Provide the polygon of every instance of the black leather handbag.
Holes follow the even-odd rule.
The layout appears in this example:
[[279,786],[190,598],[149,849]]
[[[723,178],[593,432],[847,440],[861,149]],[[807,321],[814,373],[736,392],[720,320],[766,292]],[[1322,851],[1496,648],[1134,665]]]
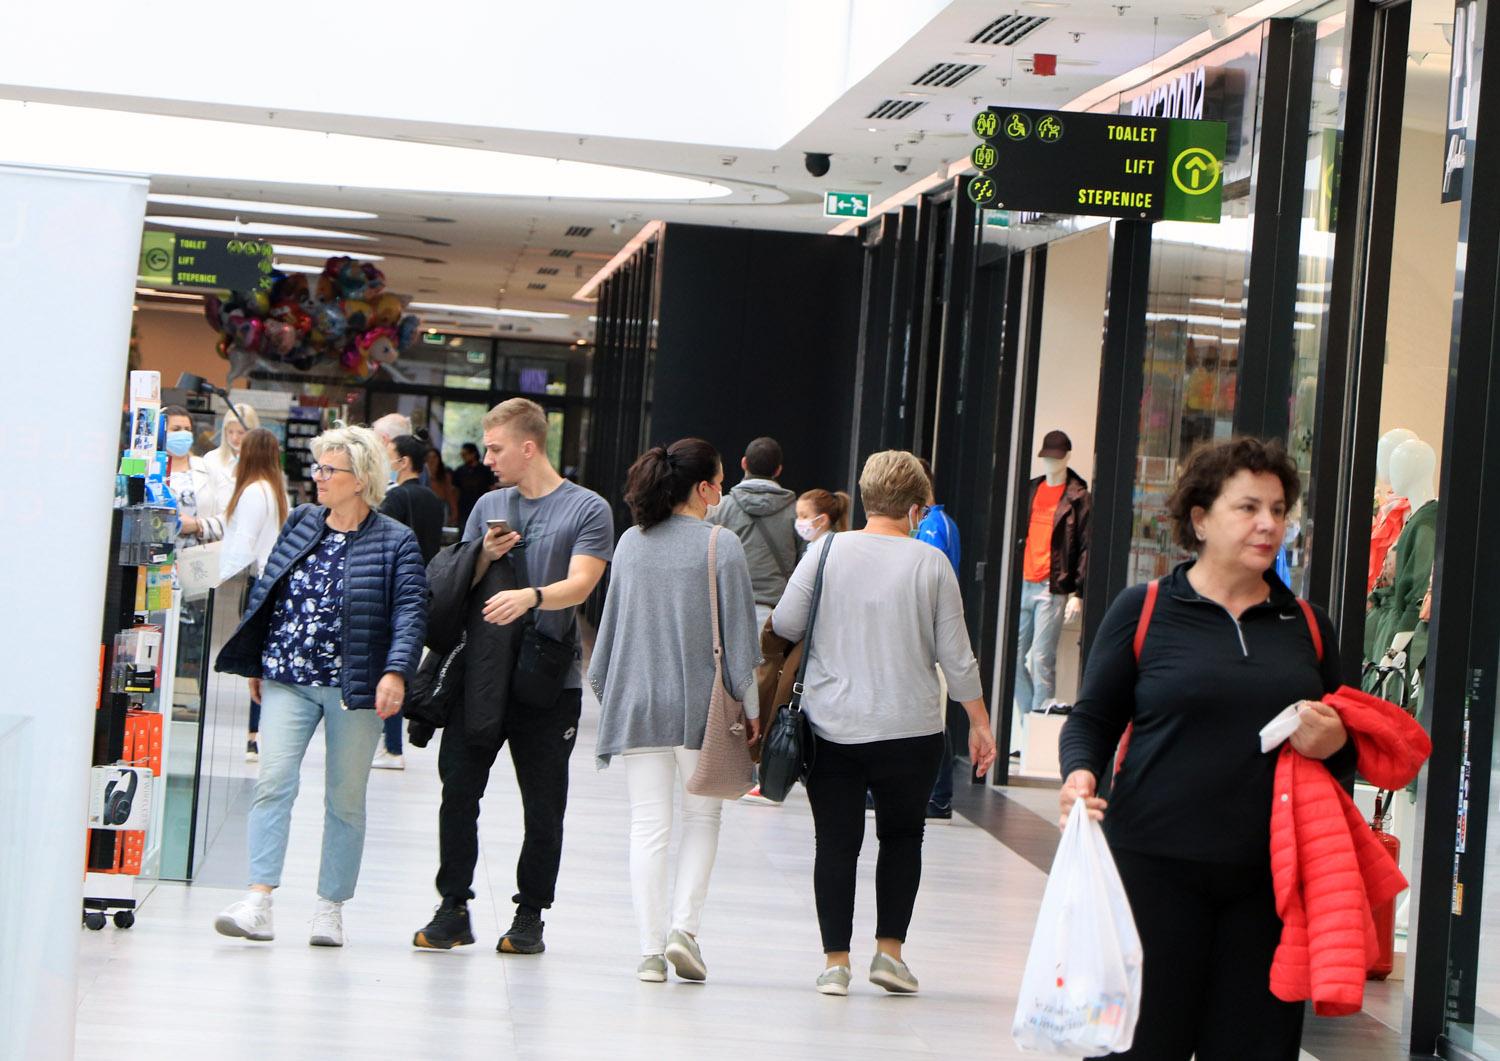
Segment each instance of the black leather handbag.
[[832,548],[834,536],[831,532],[819,560],[810,601],[807,625],[803,640],[803,650],[789,702],[778,709],[771,730],[764,739],[760,762],[760,788],[762,796],[777,802],[783,801],[798,779],[805,783],[814,765],[815,751],[814,736],[801,704],[807,668],[812,654],[812,638],[822,592],[825,566]]
[[[510,687],[511,699],[522,706],[534,710],[549,710],[557,703],[576,658],[576,650],[571,641],[557,639],[541,631],[536,620],[536,608],[528,611],[524,620]],[[509,554],[520,588],[532,588],[525,556],[526,535],[523,530],[521,540]],[[518,491],[510,499],[511,526],[520,530]]]

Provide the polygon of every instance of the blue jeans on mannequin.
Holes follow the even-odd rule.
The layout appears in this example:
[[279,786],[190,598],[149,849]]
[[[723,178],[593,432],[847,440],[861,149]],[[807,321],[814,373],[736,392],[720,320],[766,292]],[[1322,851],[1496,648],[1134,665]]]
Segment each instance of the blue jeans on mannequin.
[[1056,658],[1068,599],[1067,595],[1051,593],[1049,582],[1028,582],[1023,585],[1018,631],[1018,649],[1015,688],[1015,702],[1021,712],[1040,709],[1054,694],[1056,679]]
[[325,810],[318,892],[320,898],[341,903],[353,896],[360,870],[366,827],[366,790],[373,756],[382,732],[382,721],[373,710],[346,710],[337,687],[309,687],[269,681],[263,682],[259,774],[248,822],[250,883],[279,887],[287,846],[292,808],[299,790],[302,759],[320,723],[324,724],[326,753]]

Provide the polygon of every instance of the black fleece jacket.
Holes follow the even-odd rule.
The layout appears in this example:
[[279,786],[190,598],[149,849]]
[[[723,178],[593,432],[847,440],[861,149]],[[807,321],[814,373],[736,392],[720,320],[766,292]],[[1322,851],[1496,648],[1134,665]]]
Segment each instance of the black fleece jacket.
[[[1269,824],[1277,751],[1261,753],[1258,731],[1285,707],[1299,700],[1318,700],[1341,685],[1336,636],[1327,614],[1315,608],[1325,650],[1320,665],[1304,613],[1292,592],[1269,572],[1270,600],[1245,612],[1238,622],[1220,605],[1199,596],[1186,577],[1190,564],[1181,565],[1168,576],[1160,590],[1138,668],[1132,647],[1145,598],[1145,585],[1126,589],[1113,603],[1090,650],[1081,694],[1059,740],[1063,777],[1080,768],[1104,777],[1126,725],[1134,722],[1130,746],[1109,800],[1104,826],[1112,847],[1142,853],[1214,863],[1261,865],[1269,861]],[[1327,761],[1328,769],[1347,784],[1353,779],[1354,748],[1351,742]]]

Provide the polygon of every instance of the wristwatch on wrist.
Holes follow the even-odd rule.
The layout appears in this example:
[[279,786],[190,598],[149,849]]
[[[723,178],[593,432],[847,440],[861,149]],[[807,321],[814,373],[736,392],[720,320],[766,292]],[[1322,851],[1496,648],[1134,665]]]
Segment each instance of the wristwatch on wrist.
[[533,587],[533,591],[535,595],[535,601],[533,607],[539,609],[543,602],[543,593],[541,588],[537,587]]

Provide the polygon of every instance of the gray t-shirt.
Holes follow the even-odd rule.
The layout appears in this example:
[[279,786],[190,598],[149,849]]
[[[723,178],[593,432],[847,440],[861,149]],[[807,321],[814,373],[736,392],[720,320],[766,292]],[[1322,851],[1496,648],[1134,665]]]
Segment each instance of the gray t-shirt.
[[814,730],[822,738],[844,745],[936,734],[944,729],[945,702],[935,665],[941,665],[951,699],[967,701],[984,695],[966,627],[958,582],[946,555],[927,543],[909,538],[855,532],[824,536],[807,549],[772,617],[775,633],[793,642],[803,639],[819,556],[832,544],[812,640],[803,704]]
[[[612,513],[604,499],[594,492],[565,480],[553,492],[534,500],[519,496],[519,513],[512,498],[518,496],[514,487],[488,492],[475,505],[464,528],[464,542],[484,536],[488,519],[507,519],[514,530],[520,532],[525,543],[524,560],[530,586],[544,586],[566,579],[573,555],[592,556],[608,562],[613,556],[614,536]],[[552,638],[571,640],[575,647],[575,662],[564,687],[582,688],[580,641],[575,608],[536,612],[537,628]]]

